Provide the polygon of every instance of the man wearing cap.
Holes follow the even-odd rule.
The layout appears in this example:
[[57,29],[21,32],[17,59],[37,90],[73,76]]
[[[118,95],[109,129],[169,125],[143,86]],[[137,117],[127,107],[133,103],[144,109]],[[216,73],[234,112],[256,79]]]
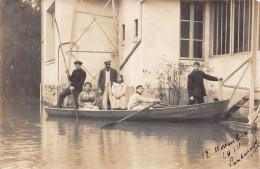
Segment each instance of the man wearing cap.
[[[76,68],[72,73],[71,77],[69,74],[70,86],[68,87],[60,93],[57,105],[58,108],[61,108],[64,98],[71,94],[72,91],[75,107],[78,108],[78,104],[77,99],[79,94],[82,90],[84,83],[84,82],[86,78],[86,72],[81,68],[82,64],[82,62],[80,61],[75,61],[74,63]],[[68,73],[67,71],[66,73]]]
[[111,106],[110,101],[112,98],[112,91],[111,87],[114,81],[115,83],[117,79],[117,74],[118,74],[116,70],[110,67],[111,65],[111,60],[109,59],[104,61],[105,67],[105,68],[100,71],[98,82],[99,93],[101,94],[103,98],[102,102],[102,106],[104,110],[111,109]]
[[188,84],[187,86],[189,98],[189,105],[193,105],[197,100],[198,104],[203,103],[204,103],[204,98],[202,97],[206,96],[206,92],[205,87],[203,81],[203,79],[206,79],[212,81],[216,81],[221,80],[224,78],[219,78],[205,74],[203,71],[199,70],[200,66],[200,63],[198,62],[194,62],[194,69],[188,76]]
[[143,107],[142,103],[158,103],[162,102],[160,100],[156,100],[151,98],[146,98],[142,96],[141,96],[143,92],[143,88],[144,89],[142,85],[138,85],[136,88],[136,93],[130,96],[127,109],[130,110],[140,110],[144,109],[144,105]]

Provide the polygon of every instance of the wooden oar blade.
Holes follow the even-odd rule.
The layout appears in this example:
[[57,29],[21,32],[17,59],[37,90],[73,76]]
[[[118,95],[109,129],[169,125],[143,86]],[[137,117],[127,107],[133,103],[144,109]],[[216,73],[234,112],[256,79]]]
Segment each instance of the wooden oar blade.
[[114,123],[109,123],[101,127],[101,129],[111,128],[115,126],[116,124],[117,126],[117,122],[112,122]]

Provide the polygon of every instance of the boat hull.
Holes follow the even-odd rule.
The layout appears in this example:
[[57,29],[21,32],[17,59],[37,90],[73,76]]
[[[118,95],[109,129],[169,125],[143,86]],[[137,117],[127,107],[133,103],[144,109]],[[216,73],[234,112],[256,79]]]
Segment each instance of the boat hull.
[[[215,120],[224,119],[226,115],[227,110],[228,100],[223,100],[225,101],[220,101],[209,103],[190,105],[172,107],[164,108],[156,108],[143,111],[133,116],[128,120],[157,121],[177,121],[182,120],[180,121],[187,120]],[[129,115],[137,111],[127,110],[107,110],[93,111],[77,110],[78,117],[93,118],[117,119],[120,119]],[[61,116],[65,117],[70,116],[75,116],[74,108],[52,108],[46,107],[45,110],[48,116]]]

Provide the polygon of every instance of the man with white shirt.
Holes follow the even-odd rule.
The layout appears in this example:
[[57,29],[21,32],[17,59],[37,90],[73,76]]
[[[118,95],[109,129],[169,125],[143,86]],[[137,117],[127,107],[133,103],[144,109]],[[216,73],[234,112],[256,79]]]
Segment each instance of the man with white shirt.
[[154,99],[150,98],[146,98],[142,96],[141,96],[143,92],[143,88],[144,89],[142,85],[138,85],[136,88],[136,93],[130,96],[127,109],[130,110],[141,110],[145,108],[142,104],[143,103],[159,103],[162,101]]
[[111,87],[114,81],[115,83],[117,79],[117,71],[109,66],[111,66],[111,60],[109,59],[104,62],[105,66],[105,68],[100,71],[100,73],[98,81],[98,86],[99,92],[102,96],[103,97],[102,104],[103,109],[106,110],[111,109],[111,106],[110,101],[112,98],[112,91]]

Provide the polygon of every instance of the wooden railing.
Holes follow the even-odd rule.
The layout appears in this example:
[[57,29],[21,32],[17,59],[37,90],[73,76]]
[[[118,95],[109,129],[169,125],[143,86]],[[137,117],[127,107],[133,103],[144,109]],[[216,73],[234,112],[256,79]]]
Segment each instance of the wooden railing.
[[[218,94],[218,98],[219,100],[223,100],[223,87],[234,88],[234,90],[231,95],[229,99],[229,103],[230,105],[230,103],[234,96],[237,91],[237,89],[248,90],[250,90],[250,88],[245,87],[241,87],[239,86],[241,82],[245,75],[245,74],[249,67],[252,63],[252,57],[250,57],[244,62],[236,69],[226,78],[223,80],[219,80]],[[227,81],[242,68],[245,66],[246,64],[246,68],[243,71],[243,72],[238,81],[236,84],[237,85],[230,85],[226,84]],[[229,107],[228,109],[232,108],[229,106],[231,105],[227,106]]]

